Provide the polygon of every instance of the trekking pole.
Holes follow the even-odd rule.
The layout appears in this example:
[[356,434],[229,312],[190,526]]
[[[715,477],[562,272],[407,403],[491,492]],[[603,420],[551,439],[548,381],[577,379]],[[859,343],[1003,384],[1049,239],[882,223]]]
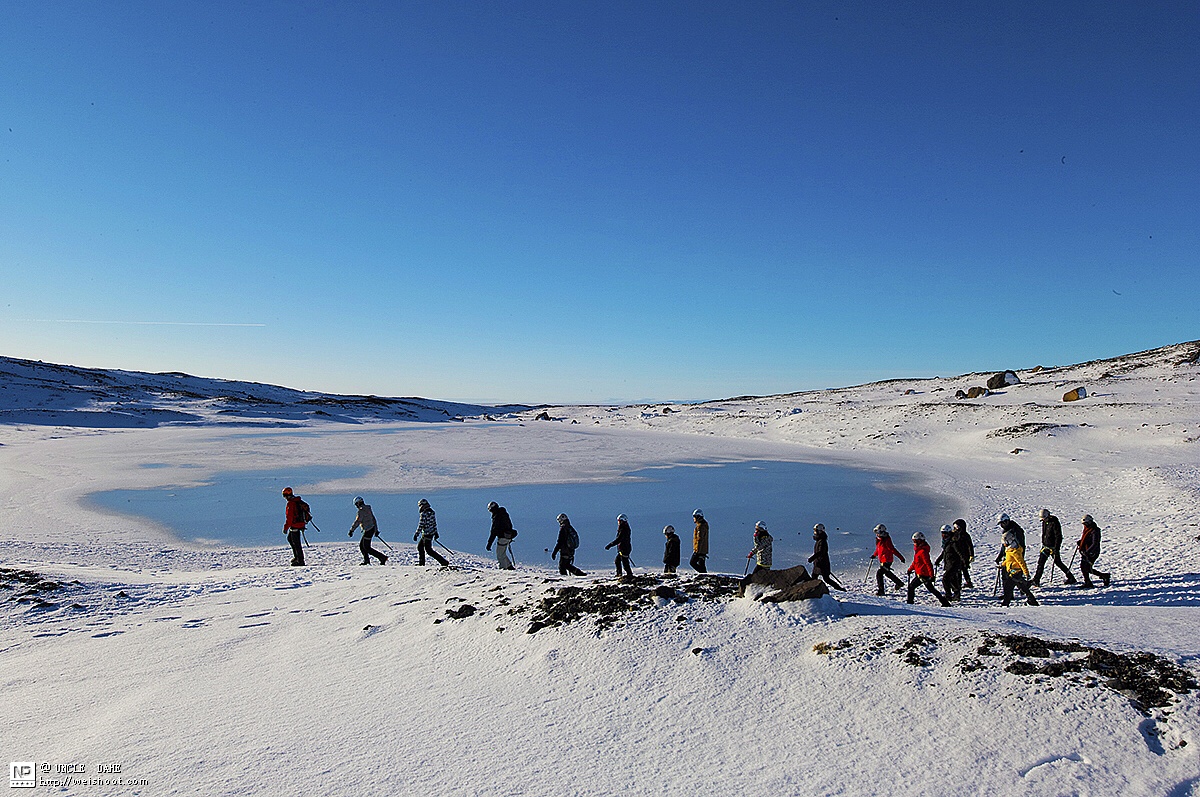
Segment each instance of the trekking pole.
[[321,531],[317,525],[311,519],[309,522],[308,520],[308,525],[312,525],[316,532],[321,533]]
[[439,542],[441,541],[435,538],[434,542],[441,547],[448,553],[454,554],[456,553]]
[[748,573],[749,565],[751,560],[751,556],[747,556],[746,559],[746,564],[744,570],[744,578]]
[[508,548],[508,555],[514,567],[518,564],[514,554],[513,550],[513,546],[510,541]]
[[865,571],[863,582],[865,583],[869,582],[870,573],[875,563],[874,557],[868,560],[867,570]]
[[301,533],[303,542],[305,547],[310,547],[303,529],[301,529]]
[[999,591],[1000,584],[1001,580],[1001,570],[1000,566],[997,566],[995,579],[994,584],[993,593],[992,597],[996,597]]
[[387,541],[382,538],[377,532],[375,536],[390,550],[394,550]]

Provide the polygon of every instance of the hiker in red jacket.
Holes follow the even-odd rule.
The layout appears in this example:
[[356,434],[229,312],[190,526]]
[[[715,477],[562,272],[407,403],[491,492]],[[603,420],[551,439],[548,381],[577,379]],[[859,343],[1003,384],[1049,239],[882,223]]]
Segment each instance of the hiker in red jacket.
[[950,603],[942,593],[938,591],[934,585],[934,571],[930,558],[930,548],[922,532],[918,531],[911,536],[914,547],[914,560],[907,571],[915,577],[909,581],[908,588],[907,603],[914,604],[915,591],[918,584],[922,584],[938,599],[942,606],[949,607]]
[[877,584],[877,595],[885,595],[884,582],[885,576],[893,582],[897,590],[905,585],[891,569],[894,558],[905,561],[903,555],[895,548],[884,524],[880,524],[875,527],[874,531],[876,538],[876,548],[871,558],[879,560],[879,569],[876,574]]
[[308,506],[299,497],[295,495],[291,487],[285,487],[282,491],[282,495],[286,499],[285,520],[283,531],[286,535],[293,552],[292,566],[305,566],[304,553],[302,545],[302,538],[306,523],[304,507]]

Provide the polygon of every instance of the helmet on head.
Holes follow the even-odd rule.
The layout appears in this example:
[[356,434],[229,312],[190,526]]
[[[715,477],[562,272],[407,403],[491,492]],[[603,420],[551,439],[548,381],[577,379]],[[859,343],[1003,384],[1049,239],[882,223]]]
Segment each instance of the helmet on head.
[[1044,508],[1039,511],[1039,516],[1043,519],[1049,518],[1051,514],[1049,510]]
[[627,516],[623,513],[619,514],[618,514],[617,518],[616,518],[618,522],[628,522],[628,520]]
[[767,527],[765,522],[760,520],[756,522],[755,527],[755,531],[760,531],[767,532]]
[[565,513],[561,513],[556,517],[557,522],[561,525],[570,521],[568,517]]
[[915,542],[916,541],[924,541],[926,536],[920,531],[918,531],[913,534],[911,539]]
[[876,536],[882,536],[887,534],[887,530],[885,525],[881,523],[876,526],[873,530]]
[[418,508],[429,508],[430,506],[429,502],[423,498],[418,501]]
[[996,516],[996,520],[997,524],[1003,524],[1010,521],[1010,517],[1006,513],[1002,512]]
[[692,514],[693,518],[703,519],[704,515],[701,509],[696,509]]
[[825,528],[822,523],[818,523],[813,526],[813,531],[819,533],[825,533]]
[[490,501],[487,506],[488,511],[494,511],[498,509],[499,505],[494,501]]
[[965,532],[967,528],[966,520],[962,519],[956,519],[953,524],[954,528],[961,532]]
[[673,525],[668,525],[664,527],[663,532],[665,535],[674,533],[675,531]]
[[282,489],[282,496],[289,496],[289,497],[293,495],[293,489],[289,486]]
[[1082,522],[1089,524],[1094,523],[1093,517],[1089,514],[1085,514],[1082,518]]
[[356,496],[353,500],[354,506],[361,506],[365,504],[364,498],[360,496]]
[[943,535],[951,534],[954,530],[952,526],[947,524],[941,526],[940,531]]

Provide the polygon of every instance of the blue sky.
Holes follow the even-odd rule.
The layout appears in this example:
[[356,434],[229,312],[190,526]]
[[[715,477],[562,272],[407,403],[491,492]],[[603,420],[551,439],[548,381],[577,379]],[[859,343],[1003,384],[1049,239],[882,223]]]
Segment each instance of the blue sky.
[[570,402],[715,398],[854,384],[877,379],[1080,362],[1200,337],[1195,295],[1200,232],[1200,8],[1193,3],[452,3],[10,3],[0,13],[0,354],[80,365],[191,373],[329,391],[489,401]]

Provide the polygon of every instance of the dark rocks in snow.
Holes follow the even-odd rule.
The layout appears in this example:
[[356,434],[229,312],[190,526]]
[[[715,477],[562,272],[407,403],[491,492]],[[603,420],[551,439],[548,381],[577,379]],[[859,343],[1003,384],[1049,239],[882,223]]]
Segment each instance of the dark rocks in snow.
[[1034,422],[1029,422],[1008,427],[1001,428],[988,433],[987,438],[1015,438],[1037,434],[1065,427],[1061,424]]
[[1085,387],[1081,386],[1067,392],[1063,396],[1063,402],[1073,402],[1087,397],[1087,392]]
[[965,397],[968,399],[973,399],[986,396],[990,393],[987,388],[975,386],[970,388],[967,392]]
[[564,625],[589,617],[594,617],[598,630],[609,628],[630,612],[655,608],[659,599],[670,601],[676,606],[695,600],[713,602],[731,599],[737,589],[738,578],[709,574],[681,580],[676,586],[661,584],[656,576],[640,575],[618,581],[594,583],[586,586],[568,586],[552,589],[538,604],[527,633],[535,633],[543,628]]
[[1020,380],[1014,371],[1009,370],[1004,372],[997,373],[988,379],[986,385],[989,390],[1001,390],[1006,387],[1020,383]]
[[477,611],[476,607],[470,604],[465,603],[456,609],[447,609],[446,612],[451,619],[464,619],[474,615]]

